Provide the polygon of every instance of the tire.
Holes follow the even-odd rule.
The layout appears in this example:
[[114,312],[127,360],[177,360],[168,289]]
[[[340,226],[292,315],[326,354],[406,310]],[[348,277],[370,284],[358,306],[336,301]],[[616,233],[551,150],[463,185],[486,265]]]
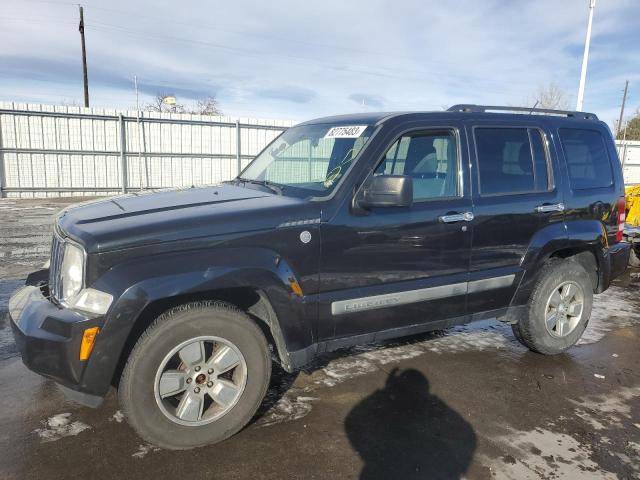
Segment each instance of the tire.
[[[593,286],[586,270],[579,263],[570,260],[555,260],[548,263],[542,268],[527,305],[526,311],[512,327],[516,339],[531,350],[538,353],[550,355],[562,353],[577,343],[585,329],[588,323],[591,313],[593,301]],[[580,315],[568,315],[578,311],[576,304],[580,304],[579,298],[573,296],[574,302],[569,298],[574,291],[581,295],[581,307]],[[565,304],[569,306],[566,319],[554,324],[553,318],[565,318],[563,313]],[[562,306],[554,309],[553,304],[558,303],[558,297]],[[567,296],[567,300],[562,299],[563,294]],[[547,323],[554,326],[548,328]],[[552,317],[555,311],[557,317]],[[550,299],[554,293],[554,300]]]
[[[219,302],[197,302],[179,306],[160,315],[140,336],[129,357],[119,384],[118,395],[121,408],[130,425],[145,441],[166,449],[182,450],[219,442],[235,434],[249,422],[262,402],[268,388],[271,371],[271,356],[266,339],[259,327],[245,313],[230,305]],[[179,379],[168,389],[170,376]],[[225,402],[213,401],[214,396]],[[223,364],[228,356],[231,360]]]
[[640,256],[636,249],[635,245],[633,245],[630,251],[629,264],[630,266],[635,267],[640,267]]

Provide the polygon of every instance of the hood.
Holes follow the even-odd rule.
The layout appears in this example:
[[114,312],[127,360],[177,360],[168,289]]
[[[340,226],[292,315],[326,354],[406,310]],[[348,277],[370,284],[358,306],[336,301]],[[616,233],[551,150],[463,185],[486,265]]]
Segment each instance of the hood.
[[223,185],[136,193],[70,206],[58,215],[58,225],[62,232],[83,245],[88,252],[99,252],[165,242],[274,228],[284,222],[309,217],[303,213],[311,206],[309,201],[279,195],[264,191],[225,184]]

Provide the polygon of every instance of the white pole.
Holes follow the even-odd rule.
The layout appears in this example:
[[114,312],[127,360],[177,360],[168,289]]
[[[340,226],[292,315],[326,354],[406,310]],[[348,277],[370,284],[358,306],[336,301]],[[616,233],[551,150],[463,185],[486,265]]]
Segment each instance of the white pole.
[[576,110],[582,111],[583,107],[584,92],[585,86],[588,60],[591,36],[593,15],[596,0],[590,0],[589,11],[589,16],[586,37],[583,58],[582,64],[580,81],[577,100]]

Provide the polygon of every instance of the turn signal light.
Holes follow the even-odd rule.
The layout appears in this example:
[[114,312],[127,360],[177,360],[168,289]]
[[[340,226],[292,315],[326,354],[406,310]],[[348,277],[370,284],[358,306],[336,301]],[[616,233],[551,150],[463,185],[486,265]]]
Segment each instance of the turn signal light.
[[300,285],[299,284],[293,277],[289,278],[290,286],[290,287],[292,291],[296,296],[301,297],[303,296],[303,292]]
[[80,353],[79,357],[81,361],[86,361],[90,356],[94,346],[96,337],[100,330],[99,327],[92,327],[84,330],[84,331],[80,348]]

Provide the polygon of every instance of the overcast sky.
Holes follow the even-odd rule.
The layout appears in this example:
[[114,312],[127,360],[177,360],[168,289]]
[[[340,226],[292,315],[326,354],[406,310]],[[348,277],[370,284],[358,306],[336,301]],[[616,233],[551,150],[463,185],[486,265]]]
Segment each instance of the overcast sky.
[[[567,92],[571,106],[575,106],[588,13],[588,0],[406,0],[236,1],[85,0],[85,13],[91,104],[97,107],[129,108],[136,104],[132,77],[137,74],[143,103],[157,92],[173,93],[183,103],[214,94],[226,115],[301,120],[324,115],[367,110],[437,110],[455,103],[524,104],[540,86],[554,82]],[[0,100],[42,103],[82,103],[82,77],[77,4],[64,1],[0,0]],[[584,107],[611,124],[617,118],[625,79],[630,79],[629,113],[640,106],[640,0],[597,0]]]

